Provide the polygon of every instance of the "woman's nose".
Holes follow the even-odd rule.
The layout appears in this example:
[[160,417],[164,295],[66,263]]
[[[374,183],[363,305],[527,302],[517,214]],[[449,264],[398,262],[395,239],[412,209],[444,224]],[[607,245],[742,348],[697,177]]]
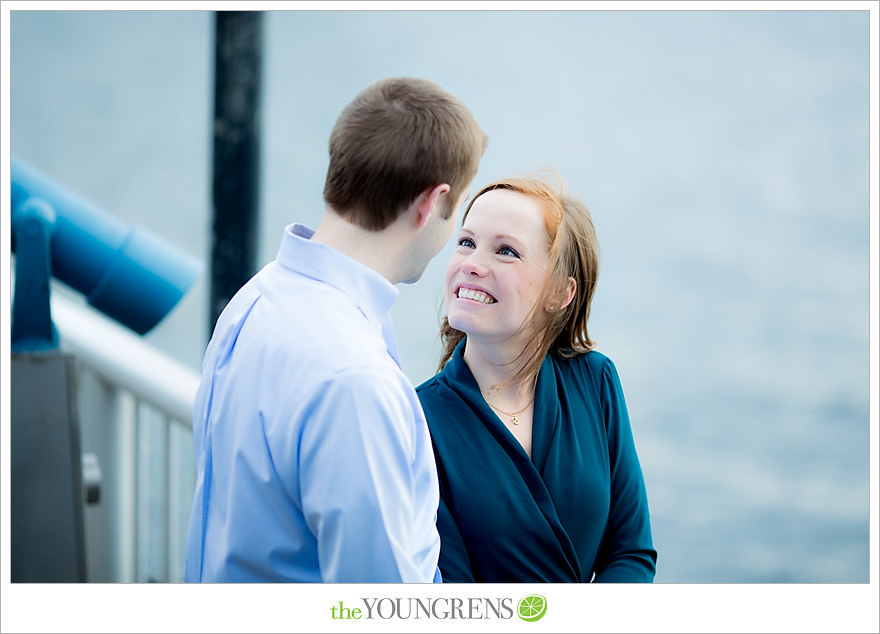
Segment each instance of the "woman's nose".
[[481,277],[485,276],[486,272],[486,267],[481,255],[476,250],[463,260],[461,268],[462,272],[468,276]]

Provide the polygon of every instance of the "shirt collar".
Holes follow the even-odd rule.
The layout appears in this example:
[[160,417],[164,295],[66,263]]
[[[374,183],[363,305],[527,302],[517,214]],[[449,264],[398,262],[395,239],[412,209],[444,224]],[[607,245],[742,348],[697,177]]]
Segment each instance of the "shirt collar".
[[326,245],[312,241],[314,230],[299,223],[288,225],[285,229],[277,259],[280,264],[301,274],[323,282],[339,290],[352,300],[369,320],[381,328],[387,320],[392,306],[396,300],[399,293],[398,289],[379,273],[367,266]]

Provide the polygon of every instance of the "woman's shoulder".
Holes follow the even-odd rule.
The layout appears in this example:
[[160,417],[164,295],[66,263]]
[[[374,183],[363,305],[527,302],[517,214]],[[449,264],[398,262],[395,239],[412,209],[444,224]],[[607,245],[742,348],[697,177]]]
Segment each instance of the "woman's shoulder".
[[472,409],[469,405],[467,400],[462,394],[458,386],[451,384],[444,373],[440,372],[418,385],[415,389],[436,449],[441,446],[446,447],[453,446],[462,440],[462,435],[467,433],[469,417],[473,415]]
[[420,397],[424,394],[425,395],[429,394],[439,389],[439,373],[438,373],[416,386],[415,390]]
[[452,391],[444,378],[442,370],[414,388],[424,409],[429,409],[433,406],[448,400]]
[[554,355],[554,359],[559,366],[566,367],[575,372],[586,372],[594,376],[598,379],[605,371],[615,371],[615,365],[611,358],[605,354],[595,349],[583,353],[568,354],[558,353]]
[[617,368],[611,357],[604,353],[594,349],[587,352],[567,356],[559,354],[555,355],[556,362],[566,380],[571,382],[582,390],[595,393],[603,403],[620,390],[620,382]]

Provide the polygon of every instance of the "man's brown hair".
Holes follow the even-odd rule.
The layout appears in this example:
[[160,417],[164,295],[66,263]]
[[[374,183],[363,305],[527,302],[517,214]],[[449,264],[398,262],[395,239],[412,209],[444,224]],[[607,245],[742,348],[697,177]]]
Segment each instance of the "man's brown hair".
[[452,206],[475,176],[488,139],[470,111],[463,103],[434,83],[423,79],[399,77],[379,80],[365,88],[342,112],[331,133],[329,144],[330,159],[323,195],[325,203],[351,222],[373,231],[383,230],[397,218],[401,212],[425,190],[443,183],[449,183],[448,208],[441,210],[445,219],[453,212]]

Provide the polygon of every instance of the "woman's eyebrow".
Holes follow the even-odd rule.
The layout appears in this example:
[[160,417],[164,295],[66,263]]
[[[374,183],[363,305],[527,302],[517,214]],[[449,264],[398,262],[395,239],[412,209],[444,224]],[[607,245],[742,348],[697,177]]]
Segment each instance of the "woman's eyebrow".
[[510,234],[496,234],[495,238],[499,240],[506,240],[521,241],[520,239],[514,236],[508,235]]
[[[519,245],[523,245],[527,243],[523,239],[509,234],[499,233],[494,236],[493,240],[503,242],[505,241],[514,242]],[[464,227],[460,229],[459,235],[463,234],[467,234],[471,236],[475,236],[474,232]]]

